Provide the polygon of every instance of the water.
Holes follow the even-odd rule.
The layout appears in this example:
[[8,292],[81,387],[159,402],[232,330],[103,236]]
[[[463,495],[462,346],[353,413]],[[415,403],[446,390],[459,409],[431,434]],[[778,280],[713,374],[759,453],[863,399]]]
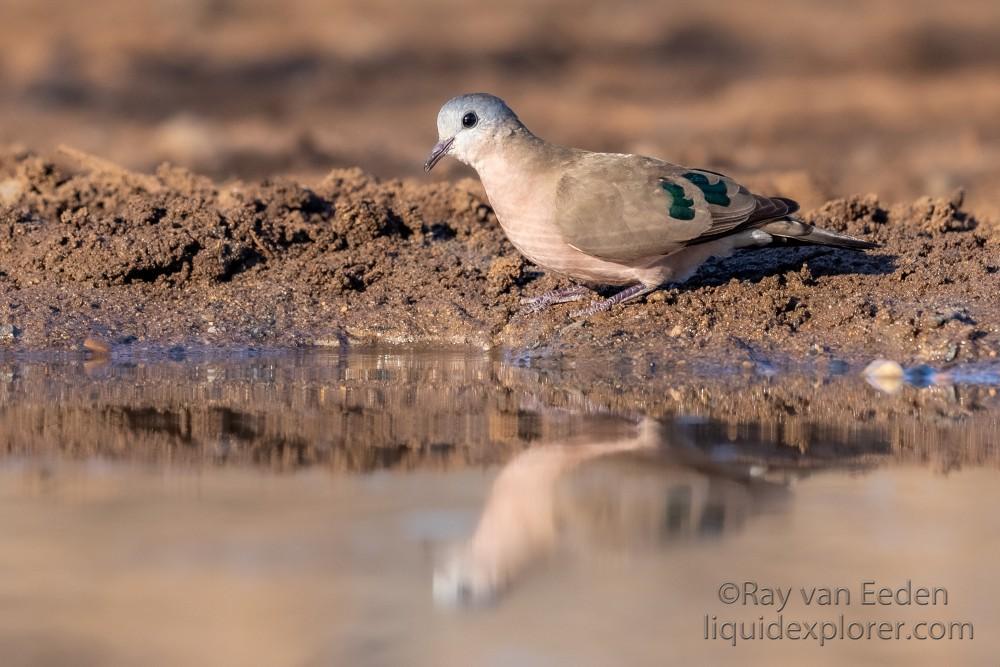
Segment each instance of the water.
[[[0,649],[4,665],[431,665],[784,664],[995,664],[1000,583],[993,574],[1000,545],[1000,404],[994,367],[967,368],[874,388],[853,368],[829,359],[791,368],[758,360],[718,364],[575,363],[462,353],[370,350],[343,354],[165,354],[136,359],[19,359],[0,363]],[[815,624],[816,639],[740,639],[762,623]],[[841,628],[874,637],[819,639]],[[906,639],[915,632],[951,634],[940,640]],[[881,587],[892,588],[888,604],[873,604]],[[878,638],[881,622],[900,638]]]

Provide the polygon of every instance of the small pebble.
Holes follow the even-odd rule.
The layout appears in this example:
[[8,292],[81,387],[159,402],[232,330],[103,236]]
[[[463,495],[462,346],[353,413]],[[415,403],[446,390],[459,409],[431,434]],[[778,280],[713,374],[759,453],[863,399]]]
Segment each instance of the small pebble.
[[98,338],[88,337],[83,341],[83,347],[95,356],[102,357],[110,355],[111,351],[110,345],[104,341]]
[[338,347],[341,345],[341,341],[336,338],[320,338],[313,341],[313,345],[320,347]]
[[6,324],[0,325],[0,342],[13,342],[18,337],[21,332],[18,328],[13,325],[14,324]]
[[884,393],[893,394],[899,392],[904,383],[905,371],[899,363],[884,359],[878,359],[870,363],[862,372],[868,383]]
[[894,361],[883,359],[876,359],[867,366],[862,373],[866,376],[877,378],[903,378],[904,374],[904,370],[900,364]]
[[7,205],[12,205],[19,199],[23,191],[24,187],[21,181],[13,179],[8,179],[0,182],[0,203]]

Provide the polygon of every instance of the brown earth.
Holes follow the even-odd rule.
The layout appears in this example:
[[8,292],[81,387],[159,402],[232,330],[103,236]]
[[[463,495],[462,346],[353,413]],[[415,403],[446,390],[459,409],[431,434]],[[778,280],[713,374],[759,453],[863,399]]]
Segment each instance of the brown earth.
[[883,248],[866,254],[823,248],[767,249],[708,264],[688,284],[584,320],[570,319],[573,303],[536,315],[519,315],[519,300],[563,284],[557,277],[540,274],[509,246],[474,182],[420,184],[406,181],[381,182],[357,170],[333,171],[312,190],[289,180],[218,184],[178,168],[162,167],[153,175],[133,173],[93,157],[69,150],[45,157],[24,151],[0,156],[0,344],[9,349],[78,348],[90,337],[98,354],[152,346],[299,346],[381,342],[509,347],[529,354],[609,357],[709,359],[723,351],[776,358],[888,356],[902,360],[959,361],[993,358],[1000,352],[1000,231],[994,222],[977,219],[962,209],[962,194],[889,206],[870,195],[832,201],[805,216],[819,225],[877,241]]

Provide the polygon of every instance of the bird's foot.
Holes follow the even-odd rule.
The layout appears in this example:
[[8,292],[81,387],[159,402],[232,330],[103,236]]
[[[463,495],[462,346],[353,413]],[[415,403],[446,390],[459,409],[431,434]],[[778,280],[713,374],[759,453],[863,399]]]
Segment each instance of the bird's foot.
[[586,318],[600,312],[606,311],[618,304],[623,303],[638,298],[656,290],[658,286],[647,286],[642,284],[638,284],[628,288],[624,289],[610,297],[596,302],[586,308],[574,312],[570,315],[575,318]]
[[557,304],[577,301],[583,298],[590,290],[583,286],[573,286],[573,287],[550,291],[537,297],[525,298],[521,300],[522,309],[519,311],[523,314],[531,314],[539,312]]

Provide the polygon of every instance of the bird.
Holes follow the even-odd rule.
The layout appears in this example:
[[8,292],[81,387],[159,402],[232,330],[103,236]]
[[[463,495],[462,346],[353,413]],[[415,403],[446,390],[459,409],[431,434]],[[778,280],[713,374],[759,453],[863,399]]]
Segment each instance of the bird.
[[455,96],[442,106],[437,117],[438,139],[423,167],[428,172],[447,155],[455,158],[476,170],[496,217],[508,240],[526,258],[541,269],[573,279],[578,284],[522,301],[525,307],[535,312],[556,304],[581,300],[595,289],[620,286],[621,290],[573,314],[589,316],[643,296],[668,285],[683,283],[710,257],[723,258],[737,250],[779,244],[811,244],[856,250],[876,248],[877,244],[809,224],[794,215],[800,206],[792,199],[756,195],[730,177],[707,169],[691,168],[636,154],[594,152],[550,143],[532,133],[503,99],[486,92]]

